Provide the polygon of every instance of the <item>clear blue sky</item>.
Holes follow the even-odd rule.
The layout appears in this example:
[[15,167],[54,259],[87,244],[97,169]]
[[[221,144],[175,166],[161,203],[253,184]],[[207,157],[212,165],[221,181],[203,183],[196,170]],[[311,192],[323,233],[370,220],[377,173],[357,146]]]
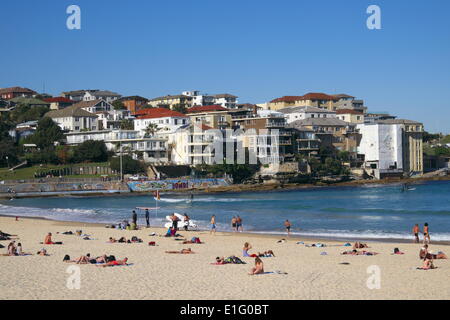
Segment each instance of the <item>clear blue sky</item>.
[[[48,93],[56,95],[65,90],[96,88],[116,91],[124,95],[139,95],[152,97],[196,89],[208,93],[230,93],[238,95],[241,102],[261,103],[284,95],[301,95],[307,92],[346,93],[364,99],[371,111],[387,111],[400,117],[423,121],[427,130],[450,133],[450,0],[415,1],[411,0],[308,0],[282,0],[278,1],[252,0],[166,0],[162,1],[150,0],[118,1],[108,0],[3,0],[0,12],[0,87],[19,85],[42,91],[44,81]],[[82,12],[82,31],[69,31],[66,27],[66,8],[71,4],[80,5]],[[382,30],[371,31],[366,28],[366,8],[372,4],[380,5],[382,12]]]

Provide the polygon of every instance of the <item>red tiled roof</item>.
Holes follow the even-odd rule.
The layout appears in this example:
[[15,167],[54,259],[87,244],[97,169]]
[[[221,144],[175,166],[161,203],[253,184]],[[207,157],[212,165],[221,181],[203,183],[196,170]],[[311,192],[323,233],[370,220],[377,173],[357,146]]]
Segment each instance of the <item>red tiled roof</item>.
[[337,97],[322,93],[308,93],[302,96],[283,96],[283,97],[272,100],[271,103],[284,102],[288,102],[292,103],[297,101],[306,100],[326,100],[331,101],[329,100],[337,101],[338,99]]
[[272,100],[271,103],[284,102],[293,102],[301,100],[302,96],[283,96],[283,97]]
[[195,123],[194,125],[196,126],[202,130],[208,130],[213,129],[213,128],[209,126],[202,123]]
[[32,94],[36,93],[36,92],[32,90],[27,88],[17,87],[11,87],[9,88],[5,88],[1,89],[0,87],[0,94],[11,93],[28,93]]
[[302,100],[332,100],[337,101],[338,99],[337,97],[331,96],[327,94],[321,93],[306,93],[302,98]]
[[220,105],[210,105],[206,106],[196,106],[192,107],[187,110],[187,114],[196,113],[210,112],[223,111],[229,111],[229,109],[225,108]]
[[149,119],[154,118],[173,117],[185,117],[187,116],[179,112],[164,108],[145,108],[147,109],[143,109],[136,112],[135,115],[138,119]]
[[64,97],[55,97],[53,98],[42,99],[46,102],[51,103],[57,102],[58,103],[69,103],[73,104],[76,102]]
[[363,112],[357,111],[358,110],[348,109],[340,109],[336,111],[336,114],[350,114],[359,115],[363,115]]

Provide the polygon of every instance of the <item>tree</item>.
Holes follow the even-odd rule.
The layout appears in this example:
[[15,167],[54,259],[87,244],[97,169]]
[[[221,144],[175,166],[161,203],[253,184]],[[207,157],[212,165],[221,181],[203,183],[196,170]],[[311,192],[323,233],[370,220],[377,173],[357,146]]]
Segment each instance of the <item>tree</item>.
[[155,135],[156,132],[158,132],[160,128],[159,128],[157,124],[152,123],[151,122],[145,130],[145,135],[150,137]]
[[176,111],[181,113],[186,114],[187,110],[187,108],[185,104],[177,104],[172,107],[173,112],[174,111]]
[[49,110],[49,108],[45,106],[39,106],[31,107],[28,105],[22,104],[18,103],[20,104],[17,104],[14,110],[10,112],[10,120],[15,124],[16,124],[29,121],[33,121],[41,119]]
[[125,119],[121,121],[120,125],[120,129],[125,130],[134,130],[134,123],[133,121],[128,119]]
[[2,137],[0,141],[0,166],[4,167],[9,166],[18,162],[18,151],[16,146],[15,145],[13,140],[9,137]]
[[125,105],[124,105],[122,101],[118,100],[114,100],[116,101],[112,102],[112,107],[113,105],[114,110],[125,110],[127,109]]
[[[132,157],[128,155],[124,155],[123,157],[122,155],[122,170],[124,174],[135,174],[144,173],[145,169],[143,165],[140,161],[132,159]],[[113,157],[110,162],[110,165],[111,169],[117,172],[120,172],[120,157]]]
[[54,143],[60,141],[65,137],[61,129],[50,117],[45,117],[39,120],[36,132],[32,135],[24,139],[24,142],[37,144],[36,145],[42,149],[54,146]]
[[81,144],[76,147],[74,151],[74,158],[76,162],[104,162],[108,160],[108,152],[104,141],[91,140],[87,140]]

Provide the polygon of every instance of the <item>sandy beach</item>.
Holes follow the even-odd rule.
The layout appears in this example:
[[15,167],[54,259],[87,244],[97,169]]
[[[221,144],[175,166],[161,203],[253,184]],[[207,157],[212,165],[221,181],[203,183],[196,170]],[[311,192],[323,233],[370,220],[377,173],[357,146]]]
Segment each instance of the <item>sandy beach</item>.
[[[450,262],[446,260],[435,260],[436,270],[416,270],[422,263],[417,256],[421,245],[409,243],[368,242],[371,251],[379,252],[374,256],[346,256],[339,254],[351,248],[343,246],[344,242],[323,241],[327,246],[322,248],[305,246],[296,242],[314,243],[319,240],[288,238],[286,243],[277,243],[283,236],[268,236],[252,234],[218,233],[211,236],[208,231],[178,232],[189,239],[196,235],[205,243],[185,245],[175,239],[148,235],[154,232],[162,236],[164,229],[154,228],[131,231],[109,229],[101,225],[20,218],[18,222],[12,217],[0,217],[0,231],[18,236],[24,251],[35,255],[19,257],[0,256],[0,299],[186,299],[190,300],[203,299],[355,299],[450,299],[450,286],[448,279],[450,272]],[[132,265],[107,268],[101,268],[94,265],[79,265],[81,285],[80,289],[69,289],[66,285],[70,275],[66,269],[73,265],[62,262],[64,255],[68,253],[72,259],[87,253],[96,256],[111,254],[120,259],[127,257]],[[272,249],[277,257],[263,258],[265,271],[281,271],[288,274],[268,274],[251,276],[247,273],[254,264],[254,258],[242,258],[242,249],[244,242],[250,242],[253,247],[250,253]],[[231,264],[214,266],[215,257],[236,255],[248,263],[243,265]],[[380,289],[370,289],[367,285],[371,265],[380,271]],[[117,238],[136,236],[143,239],[143,243],[134,244],[106,243],[110,236]],[[75,235],[61,235],[65,231],[73,231],[81,229],[95,240],[85,240]],[[53,241],[63,241],[63,245],[41,245],[47,232],[53,232]],[[190,247],[196,254],[166,254],[165,250],[179,250]],[[431,243],[430,249],[435,252],[441,250],[448,254],[450,249],[447,245]],[[50,256],[37,256],[36,252],[45,246]],[[405,255],[391,255],[395,247],[401,248]],[[9,241],[0,241],[5,248],[0,249],[4,254]],[[148,246],[148,241],[155,241],[157,246]]]

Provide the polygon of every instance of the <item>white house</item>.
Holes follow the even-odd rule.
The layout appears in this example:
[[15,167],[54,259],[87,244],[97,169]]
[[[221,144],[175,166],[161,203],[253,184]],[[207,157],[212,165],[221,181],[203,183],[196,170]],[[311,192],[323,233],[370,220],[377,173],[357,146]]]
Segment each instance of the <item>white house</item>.
[[179,128],[184,125],[189,124],[189,117],[179,112],[173,111],[169,109],[163,108],[147,108],[139,111],[135,114],[134,125],[134,129],[140,132],[142,136],[146,135],[146,130],[151,123],[157,126],[156,132],[158,136],[167,138],[167,134],[174,132]]
[[75,106],[71,106],[63,109],[51,111],[45,114],[45,117],[49,117],[61,127],[61,129],[73,132],[77,132],[89,130],[98,130],[99,128],[98,119],[97,115],[82,109]]
[[152,137],[150,138],[143,138],[138,131],[132,130],[99,130],[101,131],[81,132],[71,132],[65,134],[68,145],[77,145],[89,140],[93,140],[104,141],[108,150],[113,151],[117,154],[131,154],[133,158],[153,163],[168,163],[167,140],[165,139]]
[[336,118],[336,112],[325,109],[315,107],[307,106],[302,106],[298,107],[294,106],[295,107],[289,107],[278,110],[280,112],[284,113],[288,124],[298,120],[304,120],[310,118]]
[[377,178],[378,179],[391,175],[398,175],[403,173],[403,157],[402,124],[387,124],[371,123],[369,124],[358,124],[357,128],[362,136],[358,150],[358,154],[364,155],[364,166],[368,174]]
[[101,99],[96,99],[98,100],[82,101],[77,103],[73,105],[73,107],[82,109],[94,114],[98,116],[99,125],[99,129],[119,129],[121,121],[129,118],[131,113],[127,110],[114,110],[113,106],[105,100]]
[[83,101],[89,101],[98,100],[100,99],[105,101],[109,103],[111,103],[121,97],[121,95],[117,93],[109,91],[97,90],[89,90],[91,91],[86,91],[83,97]]

